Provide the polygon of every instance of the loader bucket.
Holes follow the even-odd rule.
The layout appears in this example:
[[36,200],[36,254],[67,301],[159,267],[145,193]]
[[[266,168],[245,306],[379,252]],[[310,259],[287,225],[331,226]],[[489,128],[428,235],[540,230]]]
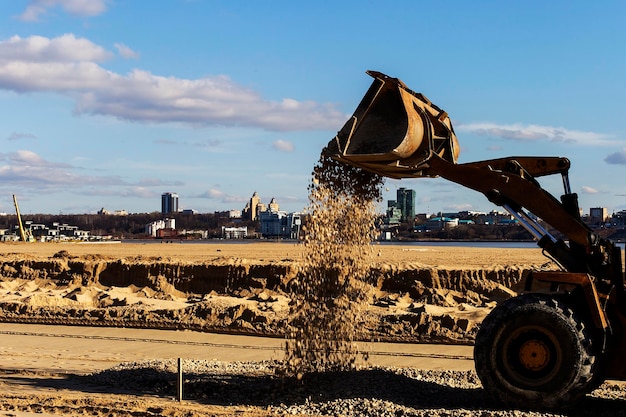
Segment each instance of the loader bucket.
[[413,92],[400,80],[375,71],[366,72],[375,79],[352,116],[324,151],[339,161],[385,176],[396,178],[428,176],[428,160],[435,154],[452,163],[456,163],[459,150],[457,141],[448,115],[421,94]]

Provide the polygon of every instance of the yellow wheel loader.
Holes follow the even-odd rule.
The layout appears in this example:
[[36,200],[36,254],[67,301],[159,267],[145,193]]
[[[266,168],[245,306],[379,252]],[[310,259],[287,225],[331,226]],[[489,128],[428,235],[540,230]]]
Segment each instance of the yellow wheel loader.
[[[350,119],[324,151],[338,161],[391,178],[441,177],[482,193],[493,203],[505,209],[535,238],[545,254],[559,265],[560,271],[534,271],[528,275],[523,294],[500,303],[483,321],[475,341],[474,354],[476,371],[486,391],[502,403],[525,408],[556,408],[569,406],[608,379],[626,380],[626,307],[621,249],[609,240],[600,238],[581,220],[577,195],[571,191],[568,175],[570,161],[563,157],[509,157],[461,164],[457,163],[459,148],[449,116],[422,95],[411,90],[400,80],[375,71],[367,71],[374,81]],[[562,178],[565,193],[558,199],[540,187],[538,177],[559,174]]]

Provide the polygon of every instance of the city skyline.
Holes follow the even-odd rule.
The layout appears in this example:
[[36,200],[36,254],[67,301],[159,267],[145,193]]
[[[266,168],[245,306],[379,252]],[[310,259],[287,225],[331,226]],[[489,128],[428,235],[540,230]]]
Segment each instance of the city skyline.
[[[626,13],[626,3],[611,0],[598,4],[575,1],[519,3],[471,3],[455,0],[441,4],[397,1],[384,8],[363,2],[305,3],[280,1],[272,3],[172,0],[147,7],[144,3],[107,0],[19,0],[0,2],[0,106],[3,116],[0,126],[0,212],[13,213],[12,194],[18,196],[23,213],[97,213],[102,207],[136,213],[158,210],[154,203],[165,190],[177,190],[183,207],[207,213],[242,208],[254,189],[262,196],[275,197],[285,211],[302,211],[308,203],[307,188],[319,154],[351,115],[372,81],[365,70],[377,70],[398,78],[449,114],[461,146],[460,163],[517,155],[568,157],[571,161],[570,181],[585,213],[592,207],[606,207],[610,213],[626,209],[626,186],[622,180],[626,166],[626,122],[618,118],[626,96],[626,84],[622,82],[626,59],[619,51],[626,40],[621,17]],[[475,210],[486,212],[497,208],[480,194],[440,179],[386,180],[383,200],[393,199],[399,188],[414,189],[416,212]],[[558,198],[561,188],[561,178],[540,178],[541,185]]]
[[[160,212],[164,214],[171,213],[171,211],[164,211],[164,204],[172,204],[163,202],[166,195],[171,195],[175,197],[176,202],[177,212],[181,212],[185,210],[196,213],[210,213],[236,211],[243,212],[242,208],[238,206],[217,210],[204,212],[184,205],[184,199],[182,204],[180,204],[181,199],[178,193],[174,192],[165,192],[160,195],[160,208],[157,208],[155,204],[153,209],[143,212],[129,212],[125,210],[115,209],[107,207],[102,207],[95,213],[100,214],[105,214],[122,215]],[[464,209],[456,210],[444,210],[443,208],[429,207],[428,210],[413,210],[413,215],[437,215],[441,213],[461,213],[465,212],[484,213],[488,213],[494,211],[505,213],[507,212],[501,207],[493,205],[485,210],[468,210]],[[601,210],[605,211],[609,217],[614,214],[626,210],[626,209],[609,211],[607,207],[599,206],[592,206],[587,208],[581,207],[581,215],[588,215],[593,216],[594,211]],[[397,201],[398,190],[395,199],[385,199],[378,204],[378,215],[386,215],[391,203],[394,207],[398,207],[402,211],[398,206]],[[265,209],[269,209],[273,200],[277,206],[282,203],[274,197],[270,197],[266,199],[268,203],[264,203],[264,198],[260,196],[255,192],[259,201],[260,205]],[[20,210],[23,214],[48,214],[53,215],[57,213],[43,213],[27,212]],[[292,211],[281,208],[280,211],[304,213],[304,209]],[[11,212],[0,212],[0,215],[15,214],[15,211]],[[249,197],[243,208],[248,207],[251,200]],[[59,213],[62,214],[95,214],[93,213]],[[415,192],[415,190],[401,188],[405,191],[410,192]]]
[[[467,210],[447,211],[443,210],[423,211],[416,211],[415,206],[415,190],[402,187],[397,189],[395,199],[382,200],[378,205],[378,214],[389,216],[389,208],[394,207],[398,209],[402,215],[402,221],[406,221],[409,218],[421,215],[434,216],[453,213],[458,214],[464,213],[483,214],[487,214],[493,212],[497,212],[510,215],[504,208],[495,205],[487,210],[483,211],[479,210]],[[255,191],[246,203],[244,209],[233,208],[222,211],[239,211],[245,217],[245,211],[249,210],[253,213],[258,213],[251,207],[257,207],[257,210],[266,211],[279,211],[280,202],[273,197],[267,199],[267,204],[263,202],[263,198]],[[606,207],[594,206],[587,209],[581,208],[581,216],[597,217],[599,212],[604,213],[603,216],[608,217],[624,210],[609,212]],[[162,193],[161,200],[161,212],[165,214],[163,200],[167,194],[175,196],[177,207],[179,197],[177,193]],[[305,210],[298,210],[294,212],[302,213]],[[184,209],[181,205],[180,212]],[[185,208],[191,210],[194,208]]]

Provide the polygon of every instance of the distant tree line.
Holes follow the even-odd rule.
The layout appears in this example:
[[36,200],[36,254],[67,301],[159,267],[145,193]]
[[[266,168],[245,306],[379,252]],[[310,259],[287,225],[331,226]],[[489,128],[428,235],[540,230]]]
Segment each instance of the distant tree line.
[[[122,215],[102,214],[61,214],[57,215],[47,214],[32,214],[22,215],[22,222],[30,221],[36,224],[44,224],[49,226],[55,223],[77,226],[81,230],[89,231],[91,235],[110,236],[117,238],[136,238],[145,237],[146,225],[165,217],[174,218],[177,230],[207,230],[210,237],[221,237],[222,231],[222,226],[248,226],[249,230],[254,231],[259,223],[230,219],[226,214],[220,213],[193,214],[173,213],[166,216],[159,212],[146,213]],[[0,216],[0,229],[7,229],[12,230],[17,224],[17,215],[12,215]]]
[[443,229],[417,233],[413,231],[413,228],[406,227],[399,229],[398,236],[403,239],[432,239],[455,240],[515,240],[519,241],[526,240],[532,240],[533,238],[531,234],[519,225],[497,225],[475,224],[467,224]]

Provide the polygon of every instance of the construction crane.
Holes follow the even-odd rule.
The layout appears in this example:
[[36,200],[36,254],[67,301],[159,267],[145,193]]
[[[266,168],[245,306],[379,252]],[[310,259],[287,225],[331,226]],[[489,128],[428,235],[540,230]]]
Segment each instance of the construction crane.
[[17,218],[20,235],[21,241],[28,242],[26,241],[31,242],[34,240],[30,231],[26,231],[23,226],[23,225],[16,196],[17,195],[13,195],[13,200],[16,211]]

